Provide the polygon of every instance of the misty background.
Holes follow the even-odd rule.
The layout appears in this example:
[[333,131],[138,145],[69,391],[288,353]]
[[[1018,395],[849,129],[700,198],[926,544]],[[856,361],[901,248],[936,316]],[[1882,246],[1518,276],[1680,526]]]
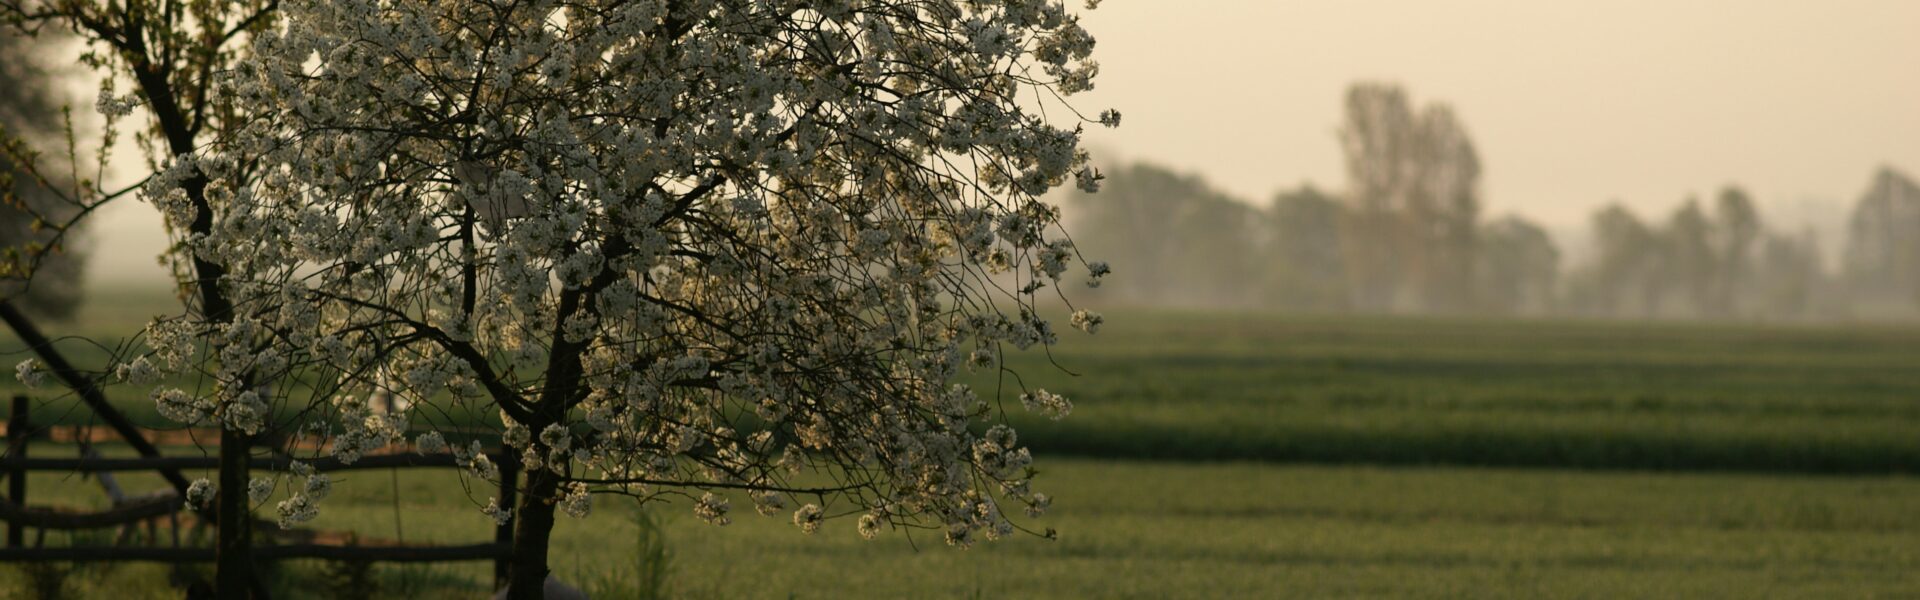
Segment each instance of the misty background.
[[[1876,279],[1847,257],[1883,253],[1882,270],[1915,272],[1899,248],[1915,243],[1909,176],[1920,162],[1919,3],[1857,0],[1817,3],[1705,1],[1576,3],[1211,0],[1203,5],[1113,0],[1086,14],[1088,26],[1101,34],[1099,88],[1075,100],[1084,109],[1118,108],[1125,116],[1122,128],[1087,131],[1109,178],[1097,197],[1058,197],[1088,258],[1112,262],[1117,273],[1099,293],[1103,303],[1254,307],[1330,311],[1613,314],[1624,316],[1897,316],[1913,312],[1912,275]],[[151,206],[120,201],[92,223],[88,287],[106,290],[165,284],[154,257],[165,243]],[[1426,158],[1356,160],[1354,90],[1372,90],[1383,156],[1425,147]],[[88,73],[70,73],[69,101],[86,116],[95,82]],[[1878,248],[1855,232],[1861,206],[1876,205]],[[1356,169],[1409,169],[1419,175],[1356,179]],[[1191,213],[1189,218],[1128,230],[1125,223]],[[1402,115],[1407,122],[1399,142],[1387,142]],[[1467,154],[1428,151],[1450,144],[1472,150]]]

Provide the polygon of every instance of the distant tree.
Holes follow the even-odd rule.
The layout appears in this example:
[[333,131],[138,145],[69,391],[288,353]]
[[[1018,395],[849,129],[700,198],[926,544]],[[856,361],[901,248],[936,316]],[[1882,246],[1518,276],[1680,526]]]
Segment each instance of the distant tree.
[[37,315],[58,319],[70,318],[81,300],[86,253],[80,226],[74,220],[83,211],[70,194],[73,155],[34,152],[36,148],[60,148],[64,110],[54,92],[59,87],[57,78],[44,67],[45,53],[39,50],[59,37],[31,38],[9,28],[0,31],[0,75],[0,202],[0,298],[11,301]]
[[1920,305],[1920,185],[1907,175],[1890,167],[1882,167],[1875,175],[1853,210],[1843,262],[1843,273],[1853,297],[1871,302],[1892,303],[1910,306]]
[[1554,310],[1558,281],[1560,252],[1545,229],[1519,216],[1509,216],[1487,223],[1479,235],[1479,298],[1485,310],[1501,314],[1524,313],[1543,313]]
[[1759,306],[1763,314],[1776,317],[1800,317],[1812,313],[1816,307],[1816,294],[1826,286],[1818,244],[1813,231],[1809,229],[1797,237],[1770,233],[1764,235],[1756,263],[1755,281]]
[[1422,302],[1428,309],[1452,312],[1470,309],[1476,304],[1475,268],[1479,257],[1477,238],[1480,207],[1479,184],[1481,165],[1476,149],[1463,125],[1449,105],[1428,105],[1421,118],[1420,157],[1415,166],[1422,175],[1410,205],[1409,229],[1421,237],[1421,251],[1416,262]]
[[1303,184],[1299,188],[1278,194],[1271,203],[1267,216],[1272,225],[1265,247],[1270,262],[1266,269],[1268,280],[1267,300],[1278,307],[1318,311],[1342,310],[1348,307],[1347,274],[1342,250],[1341,225],[1346,218],[1345,209],[1340,200],[1324,193],[1309,184]]
[[1264,220],[1252,206],[1218,192],[1197,176],[1180,174],[1159,166],[1143,163],[1110,170],[1099,194],[1075,193],[1069,200],[1077,246],[1090,256],[1102,256],[1126,272],[1103,285],[1103,290],[1127,301],[1146,304],[1198,306],[1250,306],[1259,299],[1258,276],[1265,263],[1256,248]]
[[1348,177],[1348,223],[1343,238],[1355,306],[1369,310],[1417,308],[1459,310],[1471,306],[1473,272],[1478,256],[1474,248],[1479,205],[1480,162],[1470,138],[1450,107],[1434,103],[1416,114],[1404,90],[1393,84],[1361,83],[1348,89],[1345,118],[1340,134]]
[[1696,198],[1688,198],[1669,218],[1661,233],[1659,247],[1662,252],[1663,275],[1662,286],[1666,294],[1678,295],[1695,316],[1711,315],[1713,281],[1719,264],[1711,239],[1712,225]]
[[1595,213],[1590,223],[1597,256],[1586,278],[1589,288],[1582,297],[1591,298],[1596,310],[1604,314],[1624,314],[1636,308],[1642,315],[1649,315],[1657,310],[1660,290],[1661,260],[1657,233],[1628,208],[1616,202],[1604,207]]
[[1259,273],[1264,263],[1258,246],[1264,219],[1258,209],[1243,201],[1216,192],[1197,197],[1175,221],[1174,230],[1180,232],[1180,241],[1175,255],[1185,268],[1183,276],[1175,278],[1175,302],[1186,305],[1253,306],[1260,301]]
[[1404,90],[1393,84],[1361,83],[1349,88],[1345,101],[1345,120],[1340,132],[1347,174],[1347,219],[1341,239],[1351,286],[1352,305],[1363,310],[1389,310],[1398,304],[1408,268],[1403,259],[1416,251],[1404,230],[1402,217],[1411,185],[1406,167],[1415,155],[1417,121]]
[[1738,186],[1728,186],[1721,191],[1716,202],[1711,227],[1712,251],[1719,261],[1713,271],[1711,307],[1714,311],[1722,315],[1732,315],[1738,313],[1740,296],[1750,288],[1757,244],[1765,234],[1765,228],[1761,217],[1750,196]]

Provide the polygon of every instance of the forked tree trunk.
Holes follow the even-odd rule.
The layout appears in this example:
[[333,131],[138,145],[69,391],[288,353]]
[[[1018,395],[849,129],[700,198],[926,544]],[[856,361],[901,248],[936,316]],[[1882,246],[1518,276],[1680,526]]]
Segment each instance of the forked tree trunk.
[[550,501],[558,487],[559,476],[550,470],[544,469],[537,471],[529,471],[526,475],[527,484],[512,515],[514,526],[511,563],[507,599],[512,600],[542,600],[544,585],[549,573],[548,556],[551,534],[554,524],[554,504]]

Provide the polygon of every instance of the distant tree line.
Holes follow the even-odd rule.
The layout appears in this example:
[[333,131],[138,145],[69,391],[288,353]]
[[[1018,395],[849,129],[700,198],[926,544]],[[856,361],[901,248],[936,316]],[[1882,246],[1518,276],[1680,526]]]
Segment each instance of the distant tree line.
[[1685,200],[1664,222],[1650,223],[1617,202],[1598,210],[1590,220],[1594,259],[1571,272],[1563,297],[1568,311],[1586,314],[1625,316],[1750,317],[1801,317],[1834,311],[1832,282],[1822,268],[1822,259],[1813,233],[1786,234],[1768,229],[1749,194],[1736,186],[1723,188],[1709,210],[1696,197]]
[[1910,310],[1920,306],[1920,186],[1910,177],[1889,167],[1877,172],[1852,213],[1841,275],[1848,285],[1854,310],[1875,313],[1892,310]]
[[1066,203],[1083,253],[1115,265],[1102,292],[1123,303],[1182,306],[1269,308],[1295,311],[1525,315],[1564,314],[1619,317],[1794,318],[1920,314],[1920,185],[1891,167],[1880,170],[1855,208],[1839,271],[1830,273],[1812,230],[1781,230],[1765,220],[1750,194],[1735,184],[1724,187],[1709,203],[1690,197],[1663,220],[1648,220],[1615,201],[1595,212],[1589,223],[1593,252],[1580,265],[1562,266],[1562,250],[1545,228],[1521,216],[1482,217],[1479,156],[1460,119],[1443,103],[1416,108],[1401,87],[1363,83],[1348,90],[1340,137],[1348,178],[1347,190],[1335,193],[1307,184],[1278,193],[1264,207],[1232,198],[1195,176],[1144,163],[1111,169],[1100,195],[1077,194]]

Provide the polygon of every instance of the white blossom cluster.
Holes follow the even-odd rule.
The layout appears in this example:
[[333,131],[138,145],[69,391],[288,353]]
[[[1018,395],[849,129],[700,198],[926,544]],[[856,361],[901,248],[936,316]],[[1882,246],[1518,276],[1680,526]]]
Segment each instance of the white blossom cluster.
[[143,103],[139,95],[115,96],[111,88],[102,88],[95,102],[95,111],[103,116],[112,117],[126,116]]
[[[608,0],[489,3],[452,0],[293,0],[222,83],[222,99],[250,109],[248,125],[213,147],[171,163],[141,191],[181,232],[195,215],[178,186],[189,177],[207,177],[213,233],[177,240],[186,253],[224,269],[222,288],[235,302],[233,323],[207,329],[162,319],[147,331],[151,353],[120,368],[125,380],[149,383],[198,368],[220,383],[210,398],[162,387],[152,397],[167,418],[260,432],[290,392],[260,390],[254,381],[299,381],[315,400],[295,411],[343,462],[405,440],[408,414],[375,412],[363,399],[377,390],[420,406],[502,414],[502,438],[534,481],[558,481],[526,496],[584,517],[595,487],[631,494],[696,493],[695,514],[717,525],[729,521],[727,489],[743,491],[761,512],[784,511],[790,495],[809,495],[792,520],[811,532],[830,514],[859,514],[858,531],[871,538],[885,525],[934,524],[958,546],[1011,533],[1004,502],[1037,515],[1047,500],[1030,489],[1031,463],[994,403],[953,382],[966,369],[997,368],[1004,349],[1056,344],[1056,329],[1038,306],[1080,258],[1042,194],[1073,179],[1086,188],[1099,181],[1079,143],[1084,124],[1118,125],[1116,111],[1090,119],[1038,106],[1093,87],[1092,38],[1059,0]],[[277,507],[283,525],[310,519],[327,486],[322,475]],[[1019,390],[1028,409],[1060,419],[1072,404],[1044,390]],[[474,444],[450,449],[473,476],[496,478],[499,470]],[[438,433],[412,440],[422,452],[450,447]],[[1079,310],[1071,325],[1092,333],[1103,319]],[[483,513],[505,523],[511,509],[490,501]],[[1101,263],[1088,269],[1089,285],[1108,271]]]
[[22,361],[16,365],[16,378],[26,387],[30,389],[37,388],[43,384],[46,376],[46,371],[40,368],[36,360],[30,358]]
[[190,483],[185,495],[185,501],[189,506],[202,510],[211,509],[218,486],[206,478],[199,478]]

